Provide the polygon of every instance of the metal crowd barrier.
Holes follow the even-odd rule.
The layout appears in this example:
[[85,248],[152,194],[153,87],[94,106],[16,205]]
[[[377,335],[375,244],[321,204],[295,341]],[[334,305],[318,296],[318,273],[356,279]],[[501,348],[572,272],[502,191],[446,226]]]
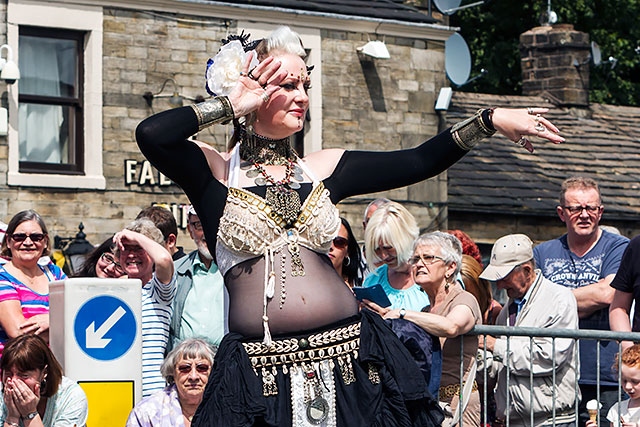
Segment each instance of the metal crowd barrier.
[[[640,333],[634,332],[619,332],[596,330],[580,330],[503,326],[477,325],[466,335],[485,336],[489,335],[495,337],[503,336],[507,338],[507,352],[510,347],[510,337],[520,336],[529,337],[531,343],[535,337],[546,337],[552,339],[552,353],[555,354],[555,343],[557,338],[570,339],[577,341],[574,347],[574,355],[579,359],[575,352],[579,352],[579,340],[595,340],[599,343],[596,347],[596,358],[597,362],[595,368],[597,373],[596,396],[600,402],[600,341],[614,341],[618,343],[618,367],[621,363],[621,341],[627,341],[640,342]],[[486,365],[484,363],[484,369],[478,371],[476,378],[481,374],[484,381],[482,386],[483,394],[481,421],[481,425],[490,426],[487,410],[487,383],[488,379]],[[555,401],[556,391],[555,360],[552,360],[553,376],[553,409],[552,414],[554,427],[556,414]],[[506,401],[507,413],[504,426],[509,426],[509,393],[506,393],[507,403]],[[622,401],[623,393],[620,383],[620,374],[618,370],[618,401]],[[508,360],[503,362],[507,371],[506,387],[508,388],[510,375]],[[578,410],[579,400],[575,399],[576,426],[578,426]],[[487,354],[486,350],[479,349],[478,357],[482,357],[486,360]],[[598,412],[598,424],[608,426],[609,422],[605,420],[601,420]],[[460,364],[460,378],[463,378],[463,361],[461,357]],[[530,426],[534,426],[534,414],[530,413]],[[579,387],[578,382],[575,383],[575,396],[577,396]],[[533,383],[533,371],[530,370],[530,382]],[[533,407],[533,394],[531,394],[530,407]],[[533,356],[533,347],[530,345],[530,355]],[[461,354],[463,354],[463,339],[461,343]],[[462,416],[458,424],[463,427]],[[463,385],[461,379],[460,394],[462,393]],[[617,426],[620,426],[620,420],[617,420]],[[463,396],[459,396],[461,401]]]

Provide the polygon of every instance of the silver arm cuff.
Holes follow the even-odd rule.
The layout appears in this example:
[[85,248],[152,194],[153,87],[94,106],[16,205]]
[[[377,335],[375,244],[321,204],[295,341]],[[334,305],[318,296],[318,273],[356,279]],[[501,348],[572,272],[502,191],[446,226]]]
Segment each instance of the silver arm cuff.
[[233,108],[227,96],[219,96],[198,104],[191,105],[198,119],[198,130],[200,131],[209,126],[219,123],[228,124],[234,117],[234,113]]
[[453,138],[456,143],[462,150],[469,151],[478,144],[481,139],[492,136],[496,131],[490,127],[491,123],[485,123],[483,116],[484,109],[480,109],[471,117],[454,125],[451,129],[451,133]]

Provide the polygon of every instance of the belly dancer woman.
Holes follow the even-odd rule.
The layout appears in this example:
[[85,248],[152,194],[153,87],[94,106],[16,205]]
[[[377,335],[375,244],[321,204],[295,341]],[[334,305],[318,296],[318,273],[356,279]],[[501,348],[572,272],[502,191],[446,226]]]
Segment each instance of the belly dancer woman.
[[[310,71],[304,61],[305,52],[297,34],[282,26],[254,47],[244,35],[227,40],[208,68],[207,88],[219,95],[202,103],[158,113],[142,122],[135,132],[140,149],[156,168],[181,186],[201,218],[207,240],[226,282],[229,294],[229,333],[221,343],[203,401],[193,420],[193,426],[438,426],[442,418],[415,363],[397,338],[377,314],[358,310],[357,302],[333,267],[326,254],[341,224],[335,204],[346,197],[397,188],[435,176],[457,161],[482,139],[497,131],[532,150],[529,134],[562,143],[556,127],[542,116],[546,109],[486,109],[412,149],[390,152],[369,152],[334,149],[318,151],[300,160],[290,145],[289,137],[302,129],[309,102]],[[208,126],[232,121],[234,125],[233,149],[227,153],[187,139]]]

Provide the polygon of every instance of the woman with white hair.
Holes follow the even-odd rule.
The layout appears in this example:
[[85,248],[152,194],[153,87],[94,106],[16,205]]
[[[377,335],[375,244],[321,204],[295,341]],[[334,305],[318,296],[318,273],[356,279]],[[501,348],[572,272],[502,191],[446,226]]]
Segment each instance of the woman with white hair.
[[[137,145],[154,166],[184,190],[200,217],[206,238],[229,290],[229,334],[222,341],[204,399],[194,419],[194,426],[294,426],[305,425],[364,426],[436,426],[442,419],[411,356],[378,315],[359,309],[357,302],[326,256],[341,224],[336,204],[349,196],[387,190],[414,183],[440,173],[463,156],[482,139],[498,131],[532,149],[526,135],[536,135],[560,143],[557,128],[542,116],[546,109],[485,109],[414,149],[386,152],[324,150],[299,158],[291,146],[290,137],[303,129],[309,105],[310,70],[304,60],[306,53],[298,34],[283,26],[258,43],[250,43],[248,35],[230,36],[207,67],[207,88],[215,97],[202,103],[161,112],[143,121],[136,130]],[[223,153],[204,143],[192,141],[189,137],[213,124],[233,122],[232,151]]]
[[179,343],[167,356],[161,366],[161,372],[166,381],[166,387],[141,400],[132,410],[127,420],[126,427],[189,427],[198,406],[201,402],[213,363],[215,348],[202,338],[187,338]]

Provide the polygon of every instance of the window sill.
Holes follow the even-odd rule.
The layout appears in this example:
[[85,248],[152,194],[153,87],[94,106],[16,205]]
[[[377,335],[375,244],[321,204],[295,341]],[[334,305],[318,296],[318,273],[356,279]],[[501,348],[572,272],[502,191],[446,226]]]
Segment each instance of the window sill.
[[25,174],[8,172],[8,186],[40,187],[55,188],[89,189],[102,190],[106,189],[106,181],[104,176],[83,176],[71,175],[49,174]]

